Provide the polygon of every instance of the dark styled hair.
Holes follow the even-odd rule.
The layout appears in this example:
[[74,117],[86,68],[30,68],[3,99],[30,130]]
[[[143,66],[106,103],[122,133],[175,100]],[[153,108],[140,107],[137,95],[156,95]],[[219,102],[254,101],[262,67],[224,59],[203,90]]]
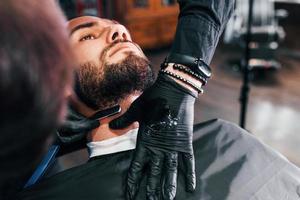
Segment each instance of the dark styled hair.
[[24,182],[30,175],[44,152],[45,147],[50,135],[54,132],[62,118],[63,111],[66,104],[65,91],[66,87],[71,87],[72,57],[70,50],[65,18],[54,1],[34,0],[21,1],[17,0],[1,0],[0,3],[0,200],[12,194],[23,186]]

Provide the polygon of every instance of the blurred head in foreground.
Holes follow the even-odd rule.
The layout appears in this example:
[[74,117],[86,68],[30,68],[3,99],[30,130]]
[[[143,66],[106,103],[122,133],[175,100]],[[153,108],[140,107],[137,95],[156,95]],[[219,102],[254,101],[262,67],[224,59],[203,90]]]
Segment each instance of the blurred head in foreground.
[[0,199],[4,199],[9,196],[22,187],[33,171],[43,154],[52,134],[59,124],[63,117],[66,101],[65,94],[67,89],[71,84],[71,58],[67,32],[65,26],[65,19],[54,0],[41,1],[39,0],[21,1],[17,0],[0,0],[0,54]]

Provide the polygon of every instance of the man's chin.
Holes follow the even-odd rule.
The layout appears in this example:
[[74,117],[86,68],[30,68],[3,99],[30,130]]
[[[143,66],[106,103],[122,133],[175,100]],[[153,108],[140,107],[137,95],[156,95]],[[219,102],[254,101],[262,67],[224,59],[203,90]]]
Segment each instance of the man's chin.
[[80,68],[79,75],[80,85],[83,93],[87,98],[92,100],[97,105],[99,109],[103,109],[108,107],[112,105],[120,103],[121,100],[128,96],[137,91],[144,91],[148,87],[153,84],[154,80],[154,75],[152,69],[149,64],[148,60],[139,56],[130,53],[127,57],[120,62],[116,64],[104,64],[103,69],[96,66],[84,66],[84,65]]

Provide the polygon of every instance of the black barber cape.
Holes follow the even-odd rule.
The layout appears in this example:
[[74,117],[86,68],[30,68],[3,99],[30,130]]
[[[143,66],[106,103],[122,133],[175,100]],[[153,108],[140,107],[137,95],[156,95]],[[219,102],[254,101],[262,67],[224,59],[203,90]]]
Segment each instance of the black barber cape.
[[[293,200],[300,199],[300,170],[278,153],[262,143],[244,130],[233,124],[222,120],[212,120],[194,126],[194,150],[196,162],[196,169],[197,185],[195,193],[189,193],[185,192],[185,186],[182,168],[182,162],[179,163],[178,184],[176,199],[181,200],[266,200]],[[65,171],[44,180],[19,194],[18,199],[29,200],[90,200],[94,199],[115,200],[124,199],[125,190],[124,185],[127,173],[131,161],[133,150],[101,156],[85,164]],[[144,176],[142,182],[137,199],[141,200],[145,199],[146,176]]]

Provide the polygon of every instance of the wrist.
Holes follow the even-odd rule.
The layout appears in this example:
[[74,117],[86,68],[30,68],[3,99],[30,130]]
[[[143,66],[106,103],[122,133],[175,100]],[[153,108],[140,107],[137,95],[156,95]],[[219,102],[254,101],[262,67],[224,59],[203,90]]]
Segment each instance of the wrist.
[[[168,66],[164,69],[182,78],[187,80],[197,87],[200,88],[202,87],[203,83],[203,82],[198,79],[197,79],[194,77],[181,71],[175,70],[173,67],[174,63],[168,63]],[[196,88],[190,85],[185,82],[180,80],[173,77],[171,77],[173,80],[185,88],[189,90],[194,93],[199,92],[195,89]]]
[[193,97],[191,98],[196,99],[198,96],[198,92],[197,92],[194,90],[190,90],[181,84],[176,81],[177,80],[168,75],[160,71],[160,72],[154,85],[159,87],[161,91],[160,97],[162,97],[161,93],[162,94],[164,94],[163,96],[168,98],[172,98],[172,96],[177,96],[181,99],[184,99],[189,97],[187,96]]
[[166,64],[171,63],[176,63],[177,65],[181,65],[188,69],[187,70],[186,72],[191,75],[196,75],[196,77],[201,77],[202,81],[203,79],[205,84],[210,77],[211,79],[211,70],[210,68],[202,58],[199,58],[187,55],[175,53],[171,53],[170,55],[166,57],[164,64],[162,66],[163,68],[166,67]]

